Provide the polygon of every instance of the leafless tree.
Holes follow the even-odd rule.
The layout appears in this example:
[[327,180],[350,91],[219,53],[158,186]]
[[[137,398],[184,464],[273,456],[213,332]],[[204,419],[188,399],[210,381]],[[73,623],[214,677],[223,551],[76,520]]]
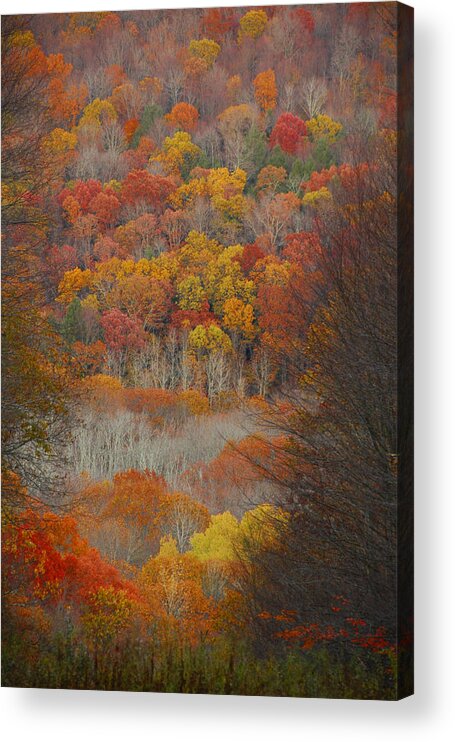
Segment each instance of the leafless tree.
[[273,368],[271,354],[267,349],[261,346],[260,348],[255,351],[252,361],[252,371],[258,388],[258,392],[260,396],[266,397],[270,386],[272,376]]
[[[318,214],[317,228],[323,249],[319,265],[328,294],[321,284],[320,304],[311,326],[306,358],[288,356],[288,401],[294,413],[288,418],[279,406],[270,421],[287,438],[288,446],[278,447],[268,475],[275,484],[279,502],[293,516],[279,547],[254,556],[262,582],[252,589],[258,600],[274,608],[297,605],[301,620],[320,623],[333,621],[333,596],[342,595],[349,599],[349,610],[365,619],[370,627],[384,626],[393,634],[395,628],[397,503],[397,336],[396,332],[397,288],[396,180],[393,148],[379,139],[369,153],[375,162],[367,171],[361,169],[349,188],[337,187],[331,207]],[[361,143],[357,140],[355,158],[363,158]],[[301,386],[311,368],[313,384]],[[302,314],[307,311],[307,299],[301,295]],[[251,574],[246,580],[251,589]]]
[[301,108],[305,116],[309,119],[317,116],[322,113],[327,99],[328,91],[324,80],[312,77],[303,81],[300,91],[299,99]]
[[350,76],[352,63],[361,47],[361,40],[357,32],[351,26],[343,25],[338,34],[332,59],[332,66],[335,73],[338,77],[340,93],[344,95],[346,84]]
[[89,100],[91,101],[97,98],[104,99],[111,93],[111,87],[102,68],[98,67],[87,66],[83,75],[83,81],[87,86],[89,93]]
[[205,368],[207,391],[207,396],[211,402],[219,395],[229,389],[231,385],[232,371],[231,360],[225,352],[221,351],[215,351],[209,353],[205,361]]

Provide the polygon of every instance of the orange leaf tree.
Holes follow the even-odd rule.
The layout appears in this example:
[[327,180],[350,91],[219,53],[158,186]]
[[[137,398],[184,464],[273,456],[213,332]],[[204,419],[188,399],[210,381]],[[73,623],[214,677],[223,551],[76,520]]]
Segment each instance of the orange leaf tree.
[[274,110],[276,106],[278,93],[276,85],[275,72],[271,69],[270,69],[258,74],[254,80],[255,98],[264,113],[268,113]]

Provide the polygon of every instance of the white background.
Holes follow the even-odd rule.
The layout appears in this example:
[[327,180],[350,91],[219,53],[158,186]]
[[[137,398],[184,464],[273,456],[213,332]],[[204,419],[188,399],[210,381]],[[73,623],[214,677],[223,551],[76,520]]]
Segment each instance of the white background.
[[[416,55],[416,243],[416,590],[416,696],[398,703],[226,697],[8,689],[0,690],[0,722],[3,739],[42,741],[143,740],[232,742],[280,740],[330,742],[367,740],[424,742],[455,739],[454,713],[455,701],[455,628],[453,556],[455,500],[452,471],[455,458],[453,443],[455,368],[453,364],[455,275],[453,220],[455,215],[454,182],[455,115],[454,94],[455,17],[453,0],[414,0]],[[240,5],[235,2],[148,0],[4,0],[1,13],[18,13],[138,9],[165,7]]]

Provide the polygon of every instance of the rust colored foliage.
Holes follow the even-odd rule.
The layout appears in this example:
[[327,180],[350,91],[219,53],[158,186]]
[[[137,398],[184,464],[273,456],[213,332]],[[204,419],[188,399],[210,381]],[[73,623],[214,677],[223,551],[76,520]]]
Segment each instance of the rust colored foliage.
[[[171,309],[172,295],[172,288],[168,281],[161,281],[149,276],[139,275],[131,275],[126,277],[114,287],[110,294],[110,300],[114,305],[114,312],[118,306],[124,311],[133,322],[140,321],[145,329],[152,330],[162,329],[166,323]],[[139,333],[138,337],[130,347],[140,348]],[[108,335],[110,344],[111,335],[109,330]],[[144,340],[146,336],[141,336]]]
[[[312,12],[305,8],[301,7],[295,10],[295,15],[302,30],[308,32],[309,34],[313,34],[315,26],[314,18]],[[354,7],[351,4],[350,8]],[[363,3],[357,3],[360,5]]]
[[41,514],[31,511],[25,511],[22,515],[17,525],[6,528],[2,540],[2,558],[4,573],[12,594],[11,599],[13,603],[24,599],[32,603],[37,600],[53,604],[63,601],[73,602],[76,606],[87,601],[92,593],[101,587],[109,587],[124,590],[132,597],[138,596],[135,588],[126,581],[113,566],[104,561],[97,550],[89,547],[88,543],[79,536],[74,518],[67,516],[61,517],[49,512]]
[[170,415],[178,403],[178,397],[176,393],[167,389],[144,389],[127,387],[119,390],[118,397],[120,404],[127,410],[145,415],[149,418],[151,427],[158,425],[160,420],[167,415]]
[[158,427],[166,417],[171,417],[178,403],[178,396],[175,392],[165,389],[144,389],[132,387],[123,387],[117,378],[101,373],[97,373],[84,379],[82,383],[85,395],[93,409],[98,412],[105,410],[108,405],[112,414],[121,410],[127,410],[144,416],[149,422],[151,427]]
[[366,179],[370,170],[368,163],[361,163],[356,166],[345,164],[338,166],[333,165],[329,168],[312,172],[310,178],[302,183],[301,186],[306,192],[316,192],[329,185],[334,181],[339,182],[344,189],[352,191]]
[[137,319],[130,317],[124,313],[117,309],[112,309],[105,312],[101,318],[101,325],[103,329],[106,344],[110,350],[117,354],[127,350],[139,350],[145,346],[145,335],[142,327],[142,323]]
[[155,148],[153,140],[146,136],[141,136],[137,146],[135,149],[129,149],[123,153],[123,157],[129,171],[136,170],[143,170],[148,162],[151,155]]
[[100,372],[105,362],[106,354],[106,346],[102,341],[98,340],[88,345],[79,341],[73,343],[72,348],[73,353],[84,374],[95,374]]
[[[298,648],[304,651],[311,650],[314,646],[322,644],[329,644],[338,639],[367,649],[378,654],[386,653],[395,655],[397,648],[394,638],[387,636],[386,629],[382,626],[375,628],[369,627],[364,619],[360,618],[346,617],[340,626],[317,624],[299,624],[296,610],[284,610],[274,615],[266,611],[259,614],[259,618],[277,628],[282,625],[281,630],[275,631],[275,636],[294,648]],[[339,613],[345,605],[350,602],[341,596],[336,596],[333,601],[332,612]]]
[[302,353],[305,346],[308,329],[315,309],[324,294],[321,268],[323,261],[323,253],[318,237],[313,233],[303,232],[287,235],[282,257],[290,261],[290,270],[286,283],[264,283],[259,287],[257,300],[258,322],[265,335],[265,341],[278,354],[288,354],[290,358],[295,354]]
[[288,259],[306,273],[311,273],[318,268],[321,268],[323,257],[323,249],[318,235],[314,232],[302,232],[287,234],[285,242],[285,246],[283,249],[283,258]]
[[71,245],[53,245],[46,248],[44,256],[44,269],[53,287],[57,288],[63,277],[64,273],[73,269],[77,266],[78,260],[76,248]]
[[201,23],[201,30],[209,39],[213,39],[218,42],[235,27],[236,23],[233,9],[229,8],[210,8],[205,11]]
[[289,154],[295,154],[303,144],[303,139],[306,135],[306,129],[305,122],[297,116],[291,113],[282,113],[279,117],[272,131],[270,138],[270,147],[280,146],[283,151]]
[[276,108],[278,91],[277,92],[275,74],[272,68],[258,74],[254,80],[255,97],[258,104],[265,113],[273,111]]
[[150,533],[157,525],[160,507],[166,490],[166,485],[164,479],[153,472],[146,471],[142,472],[131,470],[116,474],[113,481],[113,487],[103,517],[117,519],[123,522],[126,528],[146,530]]
[[101,229],[105,229],[111,227],[116,223],[120,207],[120,202],[116,195],[111,191],[104,191],[96,194],[89,203],[88,207],[88,211],[96,216]]
[[182,129],[180,130],[192,132],[196,127],[198,122],[199,116],[198,110],[192,105],[188,103],[182,102],[176,104],[172,109],[170,113],[165,116],[166,121],[171,128]]
[[265,253],[256,243],[249,243],[245,245],[241,256],[238,260],[243,271],[247,277],[257,262],[265,257]]
[[127,81],[127,76],[124,70],[119,64],[113,64],[105,68],[104,73],[109,82],[110,86],[113,88],[117,87],[121,85]]
[[171,321],[172,325],[178,328],[189,329],[193,329],[199,325],[205,326],[206,327],[217,324],[217,320],[214,314],[210,309],[209,301],[204,300],[200,309],[194,310],[190,309],[188,310],[174,309],[171,316]]
[[151,174],[146,170],[130,170],[122,185],[121,199],[124,204],[133,204],[142,203],[158,213],[164,210],[167,198],[175,189],[175,187],[170,179],[160,176]]
[[212,513],[222,513],[228,510],[234,513],[241,514],[248,503],[248,494],[256,484],[262,480],[264,472],[270,467],[272,461],[275,460],[275,466],[279,467],[279,459],[278,454],[281,444],[280,439],[268,440],[260,436],[248,436],[235,445],[228,443],[217,457],[207,464],[197,464],[185,473],[185,481],[190,485],[195,496],[204,503]]
[[97,261],[104,262],[114,257],[122,259],[126,258],[129,254],[128,249],[107,235],[101,235],[96,241],[93,246],[93,255]]
[[144,256],[146,249],[153,247],[154,239],[159,233],[158,222],[157,218],[154,214],[146,213],[140,216],[136,219],[128,222],[117,229],[115,233],[115,238],[122,248],[124,255],[134,256],[139,258]]
[[128,142],[130,142],[134,134],[138,128],[140,123],[137,118],[130,118],[125,122],[124,126],[124,130],[125,136]]
[[319,655],[328,668],[321,695],[350,683],[350,694],[393,688],[391,677],[377,679],[386,658],[398,665],[394,635],[396,479],[399,455],[396,437],[396,188],[397,110],[405,112],[411,91],[397,84],[397,60],[408,66],[411,54],[398,57],[396,13],[388,3],[347,6],[190,9],[184,12],[62,13],[48,18],[14,16],[2,18],[2,396],[3,561],[7,684],[103,687],[228,692],[307,692],[317,687]]

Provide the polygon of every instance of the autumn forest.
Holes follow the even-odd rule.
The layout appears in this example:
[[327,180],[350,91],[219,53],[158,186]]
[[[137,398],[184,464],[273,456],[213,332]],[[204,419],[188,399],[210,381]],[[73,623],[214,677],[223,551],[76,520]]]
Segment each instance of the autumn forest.
[[397,15],[396,3],[109,12],[2,17],[2,683],[8,686],[201,693],[394,699],[412,627],[397,634],[397,322]]

